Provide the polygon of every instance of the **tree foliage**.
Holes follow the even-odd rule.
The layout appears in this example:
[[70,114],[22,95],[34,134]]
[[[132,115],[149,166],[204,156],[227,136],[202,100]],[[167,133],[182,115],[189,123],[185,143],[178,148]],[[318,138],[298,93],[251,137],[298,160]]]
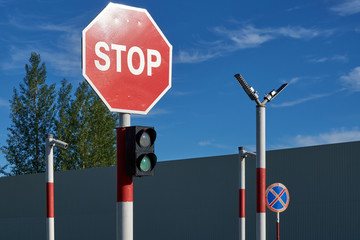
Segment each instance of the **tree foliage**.
[[70,143],[67,150],[56,148],[54,152],[55,170],[79,169],[114,165],[116,161],[116,138],[115,129],[117,120],[115,115],[110,112],[85,81],[80,83],[73,96],[73,86],[64,78],[61,82],[61,86],[56,94],[55,84],[49,86],[45,83],[46,77],[45,63],[41,63],[40,55],[32,53],[29,60],[30,64],[25,66],[26,75],[18,90],[14,87],[14,94],[10,104],[10,116],[12,123],[8,129],[7,146],[1,147],[9,166],[0,166],[0,172],[10,175],[44,172],[46,167],[45,158],[45,138],[48,133],[54,133],[55,138]]
[[116,149],[115,145],[116,141],[115,129],[116,125],[116,119],[115,115],[111,114],[95,93],[86,82],[81,82],[75,93],[75,97],[68,105],[62,104],[65,110],[63,112],[59,111],[59,120],[62,116],[62,125],[57,128],[58,137],[62,132],[61,139],[70,143],[68,150],[60,150],[58,159],[56,165],[60,170],[77,169],[108,166],[114,165],[116,161]]
[[20,90],[14,89],[14,93],[13,98],[10,102],[10,116],[12,123],[8,130],[7,146],[2,148],[5,154],[6,159],[10,165],[11,169],[10,173],[16,175],[21,174],[43,172],[45,169],[45,160],[44,153],[45,151],[44,138],[46,134],[54,131],[55,109],[54,98],[55,100],[55,85],[48,86],[45,82],[46,78],[46,71],[45,64],[41,63],[40,54],[32,53],[29,60],[30,64],[25,65],[26,75],[23,81],[20,85]]

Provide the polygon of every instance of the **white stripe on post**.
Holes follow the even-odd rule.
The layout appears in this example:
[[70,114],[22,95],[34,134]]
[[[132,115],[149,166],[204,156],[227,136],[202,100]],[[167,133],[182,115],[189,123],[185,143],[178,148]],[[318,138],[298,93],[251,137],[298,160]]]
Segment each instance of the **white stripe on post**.
[[133,239],[133,202],[117,202],[116,209],[117,207],[117,225],[121,227],[116,228],[118,229],[117,233],[118,239],[127,240]]
[[53,232],[55,232],[54,225],[54,218],[47,218],[46,221],[48,227],[47,228],[47,239],[50,240],[54,240],[55,233]]

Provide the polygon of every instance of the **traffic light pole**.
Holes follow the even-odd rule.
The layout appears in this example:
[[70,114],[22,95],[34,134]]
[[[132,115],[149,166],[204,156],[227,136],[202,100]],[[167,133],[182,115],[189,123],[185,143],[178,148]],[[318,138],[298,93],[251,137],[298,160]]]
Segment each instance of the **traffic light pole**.
[[130,126],[130,114],[119,113],[119,128],[117,128],[117,189],[116,218],[116,240],[133,240],[133,181],[132,176],[127,176],[125,168],[125,128]]

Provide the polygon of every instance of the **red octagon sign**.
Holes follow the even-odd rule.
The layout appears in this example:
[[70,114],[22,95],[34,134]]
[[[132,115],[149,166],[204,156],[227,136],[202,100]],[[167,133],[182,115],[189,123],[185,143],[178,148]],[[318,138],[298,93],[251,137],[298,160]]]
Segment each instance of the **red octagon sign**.
[[170,89],[171,85],[172,47],[146,9],[136,8],[119,4],[109,3],[100,13],[82,32],[82,59],[83,75],[87,81],[109,109],[110,111],[126,113],[147,114],[150,110],[165,93]]

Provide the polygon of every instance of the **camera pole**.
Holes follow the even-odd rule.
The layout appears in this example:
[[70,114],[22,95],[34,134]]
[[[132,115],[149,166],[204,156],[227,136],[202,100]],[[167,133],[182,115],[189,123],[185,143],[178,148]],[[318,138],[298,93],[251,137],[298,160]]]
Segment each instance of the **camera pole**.
[[46,138],[45,154],[47,167],[46,165],[46,184],[47,206],[47,215],[46,224],[47,236],[47,240],[54,240],[55,238],[54,214],[54,179],[53,156],[53,147],[56,146],[60,147],[67,150],[68,144],[62,141],[54,139],[54,138],[53,134],[48,134]]

